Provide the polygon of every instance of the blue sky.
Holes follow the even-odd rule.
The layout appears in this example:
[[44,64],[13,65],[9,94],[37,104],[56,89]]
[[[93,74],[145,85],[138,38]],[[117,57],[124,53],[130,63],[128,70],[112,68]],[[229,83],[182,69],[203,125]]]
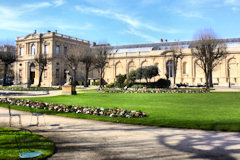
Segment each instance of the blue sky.
[[210,28],[214,30],[220,38],[227,38],[240,37],[240,0],[1,0],[0,7],[0,41],[14,40],[19,36],[24,36],[28,34],[33,33],[35,29],[39,32],[45,32],[48,30],[55,31],[56,29],[60,33],[83,39],[100,43],[107,42],[113,45],[159,42],[161,37],[169,41],[180,40],[192,40],[196,31],[206,28]]

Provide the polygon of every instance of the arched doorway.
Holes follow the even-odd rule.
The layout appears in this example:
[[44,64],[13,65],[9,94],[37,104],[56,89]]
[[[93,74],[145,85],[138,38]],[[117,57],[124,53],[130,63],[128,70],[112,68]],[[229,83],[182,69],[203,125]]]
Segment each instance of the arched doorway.
[[30,84],[33,84],[34,83],[35,73],[35,65],[32,63],[30,66]]

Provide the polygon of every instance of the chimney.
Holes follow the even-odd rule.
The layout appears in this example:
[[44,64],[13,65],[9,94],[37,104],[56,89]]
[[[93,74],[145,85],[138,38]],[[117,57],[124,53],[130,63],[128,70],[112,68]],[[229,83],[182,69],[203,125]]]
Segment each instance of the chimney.
[[162,44],[163,40],[163,39],[161,38],[160,40]]
[[165,41],[166,42],[168,42],[166,38]]
[[55,30],[55,33],[57,33],[57,30]]
[[93,42],[92,45],[93,47],[96,46],[96,42]]
[[35,34],[38,32],[35,30],[34,33]]

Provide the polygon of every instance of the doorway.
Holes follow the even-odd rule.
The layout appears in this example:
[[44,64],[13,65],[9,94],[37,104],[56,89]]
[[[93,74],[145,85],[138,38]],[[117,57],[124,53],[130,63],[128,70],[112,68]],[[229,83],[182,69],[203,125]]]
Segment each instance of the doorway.
[[34,84],[35,74],[35,65],[32,63],[30,66],[30,84]]

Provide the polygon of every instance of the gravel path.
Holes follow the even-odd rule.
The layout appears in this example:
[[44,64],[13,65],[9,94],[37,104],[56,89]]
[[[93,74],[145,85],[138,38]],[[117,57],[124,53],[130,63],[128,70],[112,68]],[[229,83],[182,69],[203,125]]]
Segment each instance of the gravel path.
[[[145,126],[122,124],[89,120],[78,119],[54,116],[45,115],[46,125],[42,122],[44,118],[40,117],[40,126],[29,126],[31,117],[30,113],[14,110],[11,112],[21,114],[22,118],[23,126],[28,128],[39,134],[40,134],[49,138],[56,143],[57,151],[53,156],[48,159],[53,160],[112,160],[133,160],[137,159],[142,160],[157,159],[174,159],[178,160],[185,159],[206,159],[213,160],[224,159],[229,160],[240,159],[240,137],[239,133],[216,132],[196,130],[174,129]],[[0,126],[8,127],[8,109],[0,107]],[[13,118],[14,128],[18,128],[19,127],[17,118]]]

